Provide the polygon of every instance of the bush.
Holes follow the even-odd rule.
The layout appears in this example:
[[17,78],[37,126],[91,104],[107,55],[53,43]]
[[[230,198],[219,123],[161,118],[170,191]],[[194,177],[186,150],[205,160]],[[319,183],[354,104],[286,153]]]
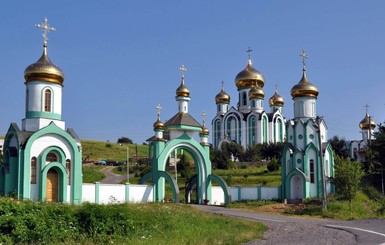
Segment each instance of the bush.
[[273,172],[278,171],[280,166],[278,160],[275,158],[274,158],[267,164],[267,168],[269,172]]

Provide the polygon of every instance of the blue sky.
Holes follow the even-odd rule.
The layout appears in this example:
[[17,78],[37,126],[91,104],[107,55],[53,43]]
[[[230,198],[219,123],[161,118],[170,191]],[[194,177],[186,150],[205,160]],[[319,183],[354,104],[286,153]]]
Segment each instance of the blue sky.
[[174,93],[180,82],[180,67],[183,63],[187,68],[185,80],[191,96],[189,107],[190,114],[201,122],[201,112],[206,111],[209,125],[216,112],[214,97],[220,91],[222,79],[226,91],[232,98],[231,105],[236,106],[238,95],[234,81],[235,76],[247,65],[247,50],[249,46],[254,50],[251,55],[254,67],[265,75],[265,108],[268,109],[268,98],[273,95],[277,83],[279,94],[285,98],[284,116],[288,119],[293,118],[293,103],[290,93],[291,88],[300,81],[302,69],[300,51],[304,48],[308,54],[307,67],[308,78],[320,91],[317,103],[317,114],[325,117],[329,130],[329,138],[335,135],[351,140],[361,138],[358,125],[365,115],[365,105],[370,104],[369,112],[377,123],[385,121],[385,1],[318,0],[312,1],[245,0],[241,1],[119,1],[17,1],[5,0],[0,3],[0,29],[2,33],[0,40],[0,74],[2,108],[0,118],[0,135],[5,135],[11,121],[20,124],[25,112],[25,88],[23,74],[25,68],[41,56],[43,41],[40,30],[33,25],[41,23],[46,16],[50,24],[58,30],[49,33],[48,52],[50,59],[64,71],[63,106],[62,118],[68,127],[74,128],[80,138],[115,142],[121,136],[129,137],[139,144],[154,134],[152,126],[156,119],[156,106],[159,102],[163,108],[161,115],[163,122],[171,117],[178,111]]

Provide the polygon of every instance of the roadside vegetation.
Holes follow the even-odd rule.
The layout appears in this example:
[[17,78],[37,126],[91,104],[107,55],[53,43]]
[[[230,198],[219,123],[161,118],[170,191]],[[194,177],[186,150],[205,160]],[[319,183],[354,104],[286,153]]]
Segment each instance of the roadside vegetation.
[[149,203],[150,204],[123,204],[99,205],[86,203],[78,206],[72,205],[15,200],[10,198],[2,197],[0,201],[0,244],[128,244],[238,244],[257,239],[261,239],[263,232],[267,230],[265,226],[255,222],[219,216],[203,212],[186,205]]

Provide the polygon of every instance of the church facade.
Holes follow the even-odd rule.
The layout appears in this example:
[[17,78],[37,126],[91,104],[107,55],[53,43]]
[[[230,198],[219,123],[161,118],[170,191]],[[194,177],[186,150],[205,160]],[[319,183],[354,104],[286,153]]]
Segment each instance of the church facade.
[[0,169],[0,192],[4,195],[13,194],[22,199],[41,201],[63,202],[77,204],[82,202],[82,153],[80,140],[72,129],[65,129],[65,122],[61,119],[62,109],[62,89],[64,85],[64,75],[61,69],[52,63],[47,54],[47,32],[55,29],[48,26],[46,18],[44,23],[36,26],[43,29],[44,44],[43,53],[39,60],[26,68],[24,74],[26,89],[25,97],[26,101],[25,117],[22,121],[21,129],[16,123],[11,123],[4,140],[4,162]]
[[320,117],[316,116],[316,108],[317,98],[319,93],[318,88],[308,81],[306,73],[305,58],[307,58],[306,54],[302,51],[303,63],[303,74],[300,82],[292,88],[291,93],[294,103],[294,118],[286,121],[286,129],[287,135],[281,161],[282,170],[282,195],[283,199],[292,200],[301,200],[312,197],[321,198],[324,192],[329,193],[334,192],[333,187],[327,179],[334,176],[334,160],[332,147],[328,142],[328,129],[324,119]]
[[[214,148],[220,149],[222,143],[231,141],[243,146],[244,149],[250,146],[258,144],[284,142],[285,132],[285,120],[283,114],[284,99],[275,91],[274,95],[269,100],[270,111],[265,111],[264,104],[265,94],[263,88],[265,84],[265,80],[263,75],[253,67],[250,55],[246,67],[236,75],[235,82],[239,94],[238,99],[237,107],[230,107],[230,96],[224,91],[223,84],[221,91],[216,95],[215,100],[217,107],[217,113],[212,122],[212,143]],[[249,48],[248,52],[252,51]]]

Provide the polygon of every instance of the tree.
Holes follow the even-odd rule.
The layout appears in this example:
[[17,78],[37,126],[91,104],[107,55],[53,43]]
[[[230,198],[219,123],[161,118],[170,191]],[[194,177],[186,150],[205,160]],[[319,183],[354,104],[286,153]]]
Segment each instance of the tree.
[[335,154],[339,156],[341,158],[346,159],[349,157],[348,142],[344,138],[340,138],[337,136],[333,136],[330,140],[329,138],[329,143],[330,143],[333,149]]
[[133,144],[133,142],[130,138],[126,137],[120,137],[117,142],[117,143],[126,144]]
[[336,156],[335,163],[335,177],[331,179],[331,183],[335,184],[337,193],[343,200],[348,200],[350,204],[350,209],[352,206],[352,201],[359,189],[360,184],[361,180],[364,175],[364,172],[362,168],[362,163],[354,161],[350,161],[346,159],[342,159]]
[[280,166],[279,162],[274,156],[267,165],[267,168],[269,172],[273,172],[279,170]]

